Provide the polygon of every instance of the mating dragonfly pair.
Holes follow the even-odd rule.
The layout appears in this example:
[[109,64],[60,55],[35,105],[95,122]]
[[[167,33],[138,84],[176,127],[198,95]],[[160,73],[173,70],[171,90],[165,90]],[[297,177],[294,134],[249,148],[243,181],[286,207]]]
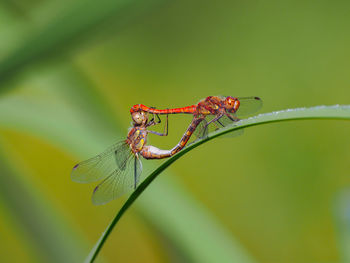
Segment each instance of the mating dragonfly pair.
[[[99,155],[75,165],[72,171],[71,176],[72,180],[81,183],[88,183],[97,181],[101,181],[94,190],[92,198],[92,202],[97,205],[103,204],[117,198],[125,193],[134,189],[138,186],[140,176],[142,169],[141,156],[146,159],[161,159],[169,157],[175,154],[185,147],[193,133],[199,138],[206,137],[210,128],[219,129],[239,120],[239,116],[247,115],[255,112],[261,108],[262,102],[260,98],[256,97],[249,97],[237,98],[229,96],[227,97],[209,96],[195,105],[180,108],[166,109],[161,109],[151,108],[141,104],[134,105],[130,110],[133,126],[130,130],[126,139],[113,145]],[[178,144],[170,150],[162,150],[158,148],[147,144],[147,137],[149,133],[161,136],[167,136],[168,132],[168,114],[193,114],[193,119]],[[160,119],[158,115],[166,115],[166,121],[163,134],[147,129],[160,123]],[[150,113],[154,118],[149,120]]]

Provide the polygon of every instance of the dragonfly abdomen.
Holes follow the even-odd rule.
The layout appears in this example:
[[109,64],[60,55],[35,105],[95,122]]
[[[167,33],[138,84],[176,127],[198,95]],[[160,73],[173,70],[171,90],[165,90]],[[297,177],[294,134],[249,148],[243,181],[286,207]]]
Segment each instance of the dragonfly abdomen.
[[130,109],[130,113],[138,112],[139,111],[143,111],[154,114],[171,114],[184,113],[191,114],[195,113],[196,109],[197,109],[197,105],[193,105],[179,108],[165,109],[157,109],[152,107],[148,107],[142,104],[136,104]]
[[194,117],[191,123],[182,137],[180,141],[175,147],[170,150],[162,150],[156,147],[152,146],[144,146],[140,153],[145,159],[160,159],[172,156],[184,148],[191,136],[199,124],[200,122],[204,120],[204,118],[198,118]]
[[144,146],[140,153],[143,157],[143,158],[148,159],[160,159],[164,158],[169,157],[172,155],[170,150],[162,150],[156,147],[152,146]]
[[149,111],[150,113],[159,114],[172,114],[183,113],[192,114],[196,112],[197,106],[196,105],[193,105],[184,107],[179,108],[165,109],[152,109]]
[[204,118],[198,118],[194,117],[191,123],[182,137],[179,143],[171,150],[171,154],[173,155],[180,151],[180,150],[184,148],[184,147],[187,143],[192,135],[199,124],[200,122],[204,120]]

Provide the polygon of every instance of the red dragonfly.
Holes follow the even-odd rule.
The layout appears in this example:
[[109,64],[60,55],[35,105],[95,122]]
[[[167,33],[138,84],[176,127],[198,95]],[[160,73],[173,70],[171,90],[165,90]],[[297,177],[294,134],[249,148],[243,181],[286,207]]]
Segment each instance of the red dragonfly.
[[143,110],[132,113],[133,126],[128,133],[127,139],[119,142],[113,145],[100,154],[74,166],[71,175],[73,181],[81,183],[88,183],[97,181],[101,181],[94,190],[92,198],[92,202],[96,205],[104,204],[138,187],[140,175],[142,171],[142,164],[139,157],[142,156],[146,159],[162,159],[173,155],[183,148],[202,119],[194,118],[181,140],[172,150],[162,150],[152,146],[146,146],[148,133],[164,136],[168,135],[168,119],[167,117],[163,133],[148,130],[147,128],[160,123],[159,117],[157,115],[158,121],[152,120],[148,122],[148,113]]
[[[232,103],[234,108],[225,110],[224,114],[219,114],[223,112],[224,107],[216,101],[217,105],[208,103],[204,109],[202,104],[176,109],[164,110],[158,110],[141,105],[135,105],[131,110],[133,125],[128,134],[127,139],[113,145],[102,153],[92,158],[82,162],[74,166],[71,175],[73,181],[84,183],[88,183],[103,180],[94,190],[92,198],[93,203],[97,205],[106,203],[117,198],[123,194],[136,188],[139,183],[139,178],[142,171],[142,164],[140,160],[140,156],[146,159],[160,159],[169,157],[180,151],[186,144],[196,129],[205,121],[205,129],[211,122],[217,122],[224,126],[222,118],[227,117],[231,122],[239,120],[235,114],[239,106],[240,113],[249,114],[261,107],[261,100],[256,97],[242,98],[231,101],[227,98],[227,104]],[[166,132],[160,133],[146,129],[161,122],[157,114],[183,113],[193,113],[194,118],[179,142],[175,147],[170,150],[161,150],[156,147],[146,145],[148,132],[165,137],[168,133],[168,115],[165,126]],[[152,120],[148,122],[148,113],[156,115],[159,121]],[[208,115],[214,117],[208,124],[205,119]],[[214,97],[207,97],[207,102]],[[228,117],[225,113],[232,114]],[[240,107],[240,101],[244,103]]]
[[262,100],[258,97],[242,97],[238,98],[229,96],[225,97],[217,96],[210,96],[201,100],[198,104],[179,108],[167,109],[157,109],[152,107],[148,107],[142,104],[135,104],[130,110],[131,114],[140,110],[154,114],[179,114],[177,113],[191,114],[197,118],[203,118],[204,120],[198,132],[199,137],[207,136],[208,130],[208,126],[213,123],[216,128],[228,126],[227,125],[239,120],[237,115],[242,116],[257,112],[262,106]]

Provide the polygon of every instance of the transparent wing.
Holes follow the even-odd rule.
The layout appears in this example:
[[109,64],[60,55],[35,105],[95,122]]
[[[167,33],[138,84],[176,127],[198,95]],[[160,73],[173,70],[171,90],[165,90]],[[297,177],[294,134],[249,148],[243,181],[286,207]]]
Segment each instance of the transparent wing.
[[236,113],[237,116],[244,116],[249,115],[258,111],[262,106],[262,101],[259,97],[255,97],[251,96],[253,97],[239,97],[240,105]]
[[136,189],[138,185],[140,180],[140,176],[142,172],[142,163],[139,157],[139,155],[137,155],[136,157],[135,155],[134,162],[134,190]]
[[[231,118],[230,118],[225,115],[217,121],[215,122],[217,127],[218,125],[220,128],[225,127],[230,125],[234,125],[237,120],[238,122],[238,119],[235,120],[236,119],[235,118],[231,116]],[[219,137],[222,138],[231,138],[239,136],[243,134],[244,132],[244,130],[243,129],[239,129],[223,135]],[[212,126],[212,123],[211,125],[208,126]],[[231,119],[235,119],[233,120]]]
[[[236,121],[235,120],[236,116],[232,116],[232,118],[230,118],[226,116],[225,115],[218,120],[208,125],[209,122],[217,116],[214,115],[209,115],[199,124],[194,133],[196,137],[200,138],[204,138],[208,136],[208,134],[221,128],[225,127],[229,125],[233,125]],[[221,138],[229,138],[238,136],[243,134],[243,129],[239,129],[239,130],[228,133],[222,136],[219,137]]]
[[125,169],[116,169],[95,188],[93,193],[92,200],[93,204],[97,205],[101,205],[119,197],[124,194],[133,190],[138,186],[139,182],[140,175],[142,171],[142,164],[138,157],[132,155],[126,162],[124,165]]
[[195,128],[194,135],[198,138],[206,138],[208,136],[209,130],[210,129],[206,128],[207,124],[208,124],[207,119],[209,116],[207,116],[204,120],[200,122],[196,129]]
[[218,128],[226,127],[226,126],[234,124],[235,122],[239,120],[236,116],[230,116],[230,118],[227,116],[225,115],[220,118],[220,119],[215,122],[216,126],[220,127]]
[[83,183],[88,183],[101,180],[105,178],[117,169],[123,170],[125,169],[126,161],[133,155],[128,145],[125,141],[121,141],[111,146],[100,154],[76,165],[73,169],[71,173],[71,179],[76,182]]
[[115,160],[119,168],[119,169],[124,170],[126,169],[127,160],[131,157],[129,156],[133,156],[133,154],[131,151],[129,144],[127,144],[124,140],[124,143],[120,143],[115,149],[114,154],[115,152],[114,158],[115,156]]

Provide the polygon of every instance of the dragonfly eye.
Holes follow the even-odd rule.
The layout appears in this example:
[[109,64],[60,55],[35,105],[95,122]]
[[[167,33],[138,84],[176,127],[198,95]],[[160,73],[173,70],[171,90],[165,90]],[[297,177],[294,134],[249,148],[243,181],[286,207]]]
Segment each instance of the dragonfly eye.
[[233,104],[233,109],[235,113],[238,109],[240,105],[240,102],[236,97]]
[[233,113],[237,111],[239,107],[240,103],[238,99],[234,97],[228,96],[225,101],[225,106],[228,111]]
[[136,112],[132,113],[132,118],[133,122],[139,125],[142,124],[144,118],[143,117],[141,113],[139,112]]
[[143,111],[137,111],[139,112],[134,112],[130,115],[132,115],[132,119],[135,124],[140,125],[147,123],[148,119],[148,113]]
[[230,97],[229,95],[227,98],[226,96],[225,105],[227,109],[232,109],[234,105],[234,98]]

